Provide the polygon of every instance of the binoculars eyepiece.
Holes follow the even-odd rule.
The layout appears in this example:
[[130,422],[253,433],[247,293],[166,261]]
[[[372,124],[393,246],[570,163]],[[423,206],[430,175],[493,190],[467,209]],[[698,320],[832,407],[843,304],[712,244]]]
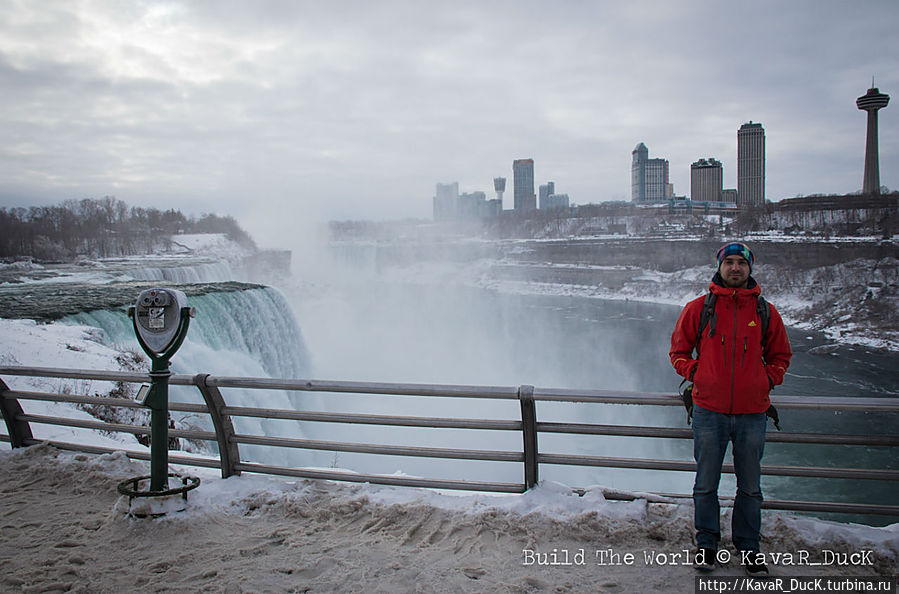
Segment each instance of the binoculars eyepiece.
[[128,312],[133,321],[136,334],[140,345],[151,358],[171,357],[180,345],[186,333],[189,322],[188,317],[195,317],[195,310],[188,305],[186,295],[179,290],[164,288],[150,288],[140,293],[134,306],[129,307]]
[[138,305],[145,307],[164,307],[170,305],[172,301],[168,291],[172,290],[160,289],[151,289],[140,293],[138,300]]

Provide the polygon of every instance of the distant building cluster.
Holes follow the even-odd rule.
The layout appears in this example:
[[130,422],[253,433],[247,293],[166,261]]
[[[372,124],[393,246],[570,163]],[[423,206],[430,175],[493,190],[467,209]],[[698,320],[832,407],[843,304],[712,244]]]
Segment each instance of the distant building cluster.
[[539,210],[547,210],[561,208],[570,208],[570,202],[568,194],[561,193],[557,194],[555,191],[555,182],[550,181],[546,184],[539,187]]
[[[737,132],[737,188],[723,188],[723,164],[714,157],[700,158],[690,165],[690,196],[677,196],[669,179],[669,160],[661,158],[649,158],[649,150],[643,142],[638,143],[632,153],[631,178],[633,203],[638,206],[668,205],[672,210],[702,208],[707,212],[742,209],[765,205],[766,160],[765,131],[760,123],[750,121],[742,125]],[[503,211],[503,195],[506,185],[506,177],[496,177],[494,181],[495,198],[488,200],[485,192],[459,193],[458,182],[437,185],[436,194],[433,198],[433,212],[435,221],[467,219],[499,216]],[[520,213],[572,208],[568,194],[555,192],[555,182],[551,181],[539,186],[539,194],[535,193],[534,159],[513,160],[513,210]],[[872,87],[855,101],[858,109],[867,112],[867,128],[865,162],[862,194],[880,195],[878,131],[878,111],[888,105],[890,97],[875,87],[872,79]]]
[[668,203],[674,206],[695,205],[711,206],[720,209],[733,209],[764,204],[765,200],[765,136],[762,124],[750,122],[742,125],[737,134],[737,189],[727,189],[723,188],[723,167],[721,162],[713,157],[701,158],[691,164],[691,179],[690,197],[674,195],[673,185],[669,183],[669,161],[661,158],[650,159],[648,150],[644,143],[640,142],[632,152],[632,202],[639,204],[651,204]]
[[436,194],[433,199],[433,210],[434,220],[439,221],[480,218],[499,215],[502,210],[502,203],[501,198],[488,200],[485,192],[481,191],[460,194],[458,181],[446,184],[438,183],[436,187]]
[[[493,179],[495,198],[488,200],[485,192],[481,191],[460,194],[458,182],[436,184],[436,193],[433,199],[433,215],[435,221],[463,220],[499,216],[503,211],[503,197],[506,187],[506,177],[497,177]],[[555,182],[550,181],[539,187],[539,203],[535,188],[534,159],[514,159],[512,167],[513,212],[529,212],[562,208],[566,209],[571,206],[568,194],[555,192]]]

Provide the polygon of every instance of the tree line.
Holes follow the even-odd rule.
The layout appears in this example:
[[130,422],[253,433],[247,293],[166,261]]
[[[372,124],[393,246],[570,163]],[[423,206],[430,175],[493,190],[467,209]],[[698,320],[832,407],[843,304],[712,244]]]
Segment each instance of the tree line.
[[187,217],[178,210],[170,209],[162,211],[155,208],[129,207],[126,203],[113,197],[98,199],[69,200],[54,206],[33,206],[29,208],[0,208],[0,258],[29,256],[41,260],[68,260],[80,256],[100,258],[142,254],[166,247],[172,235],[187,233],[222,233],[239,244],[254,249],[256,244],[233,217],[204,214],[199,218]]

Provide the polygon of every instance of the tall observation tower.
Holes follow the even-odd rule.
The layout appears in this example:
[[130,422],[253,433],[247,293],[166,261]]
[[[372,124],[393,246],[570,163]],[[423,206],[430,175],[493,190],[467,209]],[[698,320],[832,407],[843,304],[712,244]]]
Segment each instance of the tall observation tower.
[[887,94],[880,93],[878,88],[874,87],[872,82],[872,88],[868,89],[867,93],[856,100],[858,109],[867,111],[867,134],[863,186],[863,193],[880,195],[878,132],[878,110],[887,106],[890,98]]
[[505,190],[506,182],[506,178],[502,177],[494,178],[494,187],[496,194],[496,199],[500,201],[500,206],[502,206],[503,196]]

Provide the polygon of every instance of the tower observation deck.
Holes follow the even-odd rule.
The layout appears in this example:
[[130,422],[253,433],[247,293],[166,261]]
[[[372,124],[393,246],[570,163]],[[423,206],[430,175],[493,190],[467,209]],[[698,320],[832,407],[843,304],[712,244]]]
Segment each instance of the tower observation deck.
[[878,88],[872,86],[865,95],[857,98],[856,103],[859,110],[867,111],[867,133],[863,185],[863,194],[880,194],[879,163],[878,120],[878,110],[887,106],[890,98],[887,94],[880,93]]

